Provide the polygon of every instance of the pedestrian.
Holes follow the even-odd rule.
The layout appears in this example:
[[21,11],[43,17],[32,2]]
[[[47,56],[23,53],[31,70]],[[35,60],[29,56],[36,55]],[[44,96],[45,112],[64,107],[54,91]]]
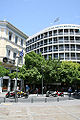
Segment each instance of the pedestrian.
[[71,97],[72,88],[70,86],[68,90],[69,97]]
[[26,96],[24,97],[28,98],[29,94],[29,89],[30,89],[28,85],[26,85]]
[[38,97],[38,88],[36,88],[36,91]]

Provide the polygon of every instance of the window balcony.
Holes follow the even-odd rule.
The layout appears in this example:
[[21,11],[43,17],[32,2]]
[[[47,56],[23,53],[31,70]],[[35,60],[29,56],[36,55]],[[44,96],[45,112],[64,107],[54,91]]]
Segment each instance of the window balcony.
[[59,43],[63,43],[64,41],[63,40],[59,40]]
[[53,36],[56,36],[57,34],[58,33],[54,33]]
[[80,32],[75,32],[75,35],[80,35]]
[[76,51],[80,51],[80,49],[78,48],[76,48]]
[[68,32],[64,32],[64,35],[68,35]]
[[71,44],[72,43],[76,42],[74,40],[70,40]]
[[70,58],[66,56],[65,59],[66,60],[70,60]]
[[48,44],[52,44],[52,41],[48,43]]
[[50,49],[49,52],[52,52],[52,49]]
[[58,33],[58,35],[63,35],[63,32],[59,32],[61,33]]
[[80,60],[80,57],[77,56],[76,59],[79,60]]
[[80,40],[76,40],[76,43],[80,43]]
[[74,51],[75,51],[75,48],[72,48],[69,50]]
[[74,32],[70,32],[70,35],[74,35]]
[[60,60],[63,60],[64,58],[65,57],[60,57]]
[[69,51],[69,48],[65,48],[65,51]]
[[71,57],[71,60],[76,60],[76,57]]
[[45,50],[44,49],[44,53],[47,53],[49,51]]
[[53,43],[58,43],[58,41],[53,41]]
[[59,48],[59,51],[64,51],[64,48]]
[[64,40],[64,43],[69,43],[69,40]]
[[59,50],[57,49],[52,50],[55,52]]

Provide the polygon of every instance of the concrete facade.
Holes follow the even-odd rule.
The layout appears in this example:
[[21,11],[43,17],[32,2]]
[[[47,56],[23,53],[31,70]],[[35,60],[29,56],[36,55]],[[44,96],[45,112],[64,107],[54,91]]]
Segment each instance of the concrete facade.
[[36,53],[40,53],[46,58],[44,59],[49,59],[49,57],[50,55],[52,59],[59,59],[65,61],[65,60],[69,61],[80,62],[80,25],[70,24],[60,24],[62,25],[57,25],[49,27],[37,33],[32,36],[31,36],[27,39],[26,46],[26,52],[28,53],[32,51],[35,51]]

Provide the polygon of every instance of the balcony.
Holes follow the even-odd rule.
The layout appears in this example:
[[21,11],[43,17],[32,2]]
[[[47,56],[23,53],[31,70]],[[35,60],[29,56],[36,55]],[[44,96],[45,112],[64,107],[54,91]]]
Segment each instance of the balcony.
[[64,35],[68,35],[68,32],[64,32]]
[[71,57],[71,60],[76,60],[76,57]]
[[75,51],[75,48],[72,48],[69,50],[74,51]]
[[77,56],[76,59],[79,60],[80,60],[80,57]]
[[63,60],[64,59],[63,55],[61,58],[60,56],[60,60]]
[[75,32],[75,35],[80,35],[80,32]]
[[70,32],[70,35],[74,35],[74,32]]
[[59,51],[64,51],[64,48],[59,48]]
[[47,52],[52,52],[52,49],[51,49]]
[[61,33],[58,33],[58,35],[63,35],[63,32],[59,32]]
[[69,43],[69,40],[64,40],[64,43]]
[[76,42],[74,40],[70,40],[71,44],[72,43]]
[[64,41],[63,40],[59,40],[59,43],[63,43]]
[[69,51],[69,48],[65,48],[65,51]]
[[66,55],[65,60],[70,60],[69,56],[67,57]]
[[55,52],[59,50],[57,49],[52,50]]
[[53,41],[53,43],[58,43],[58,41]]
[[80,43],[80,40],[76,40],[76,43]]
[[76,51],[80,51],[80,49],[78,48],[76,48]]

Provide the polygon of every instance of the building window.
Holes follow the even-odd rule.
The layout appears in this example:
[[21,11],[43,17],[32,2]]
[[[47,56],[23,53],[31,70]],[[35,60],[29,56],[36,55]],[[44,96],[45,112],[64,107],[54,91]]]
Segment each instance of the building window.
[[21,39],[21,44],[23,47],[23,39]]
[[13,33],[9,32],[9,40],[13,39],[12,38],[12,34]]
[[16,58],[16,53],[13,53],[13,58]]
[[10,50],[7,50],[7,54],[9,58],[10,55]]
[[18,41],[18,37],[16,36],[15,36],[15,41],[16,45]]

